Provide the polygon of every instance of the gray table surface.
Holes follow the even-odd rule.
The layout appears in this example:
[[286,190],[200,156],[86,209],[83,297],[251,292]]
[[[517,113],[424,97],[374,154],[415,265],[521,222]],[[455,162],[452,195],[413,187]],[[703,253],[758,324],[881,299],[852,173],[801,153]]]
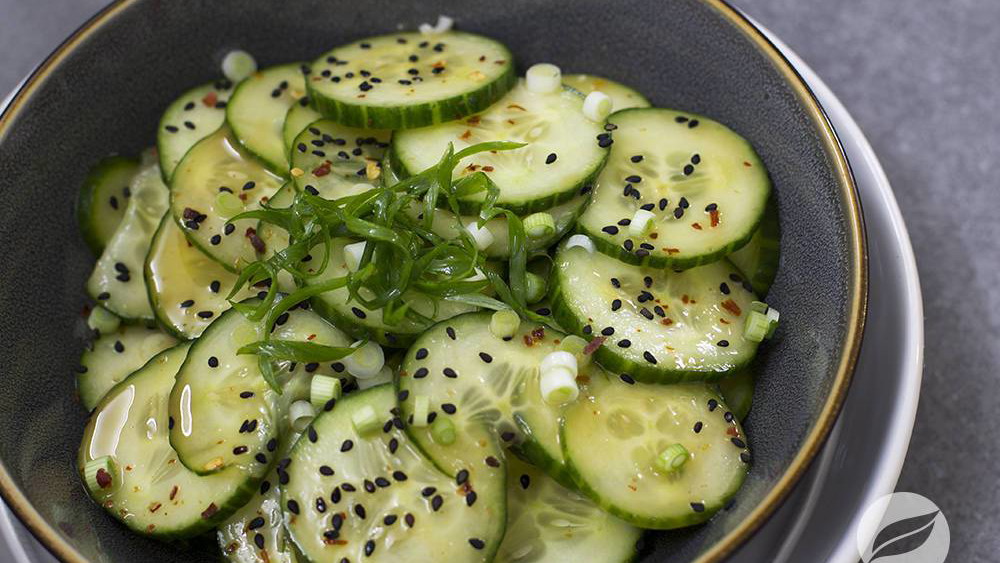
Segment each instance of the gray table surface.
[[[1000,95],[992,89],[1000,87],[1000,0],[837,0],[737,0],[737,4],[775,32],[803,57],[836,92],[868,135],[893,185],[911,235],[921,277],[926,318],[926,365],[916,426],[898,490],[918,492],[933,499],[947,515],[952,535],[951,561],[994,561],[1000,544],[1000,480],[995,476],[995,461],[1000,455],[1000,439],[993,435],[990,419],[1000,411],[1000,333],[1000,278],[1000,224],[994,216],[1000,209],[1000,175],[992,158],[1000,156]],[[104,4],[104,0],[0,0],[0,92],[8,91],[72,30]]]

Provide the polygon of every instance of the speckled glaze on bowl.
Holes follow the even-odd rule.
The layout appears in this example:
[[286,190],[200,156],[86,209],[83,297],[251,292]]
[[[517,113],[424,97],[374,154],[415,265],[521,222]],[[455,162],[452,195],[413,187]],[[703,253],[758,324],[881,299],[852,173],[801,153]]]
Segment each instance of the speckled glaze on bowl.
[[153,143],[159,113],[180,91],[216,77],[220,56],[236,46],[256,54],[261,65],[310,59],[333,45],[372,33],[412,27],[446,12],[463,28],[491,35],[510,45],[521,69],[538,61],[553,61],[568,71],[589,72],[624,81],[646,94],[657,105],[707,114],[725,123],[753,142],[773,177],[782,221],[782,258],[778,278],[768,300],[782,311],[782,327],[758,360],[759,382],[746,426],[754,456],[753,468],[733,507],[706,524],[691,529],[647,535],[641,561],[718,561],[754,532],[780,503],[823,442],[837,414],[852,373],[863,328],[866,292],[864,231],[853,181],[839,142],[808,88],[772,45],[736,11],[720,0],[620,1],[581,0],[552,2],[525,0],[408,3],[371,0],[361,9],[345,0],[169,2],[154,0],[122,0],[108,7],[75,33],[39,68],[0,119],[0,265],[0,316],[7,328],[7,343],[0,351],[0,493],[29,528],[58,558],[68,561],[215,561],[211,538],[183,547],[166,546],[129,534],[88,500],[75,474],[74,461],[86,414],[74,396],[73,371],[83,346],[83,286],[93,261],[76,230],[74,198],[90,164],[113,150],[134,154]]

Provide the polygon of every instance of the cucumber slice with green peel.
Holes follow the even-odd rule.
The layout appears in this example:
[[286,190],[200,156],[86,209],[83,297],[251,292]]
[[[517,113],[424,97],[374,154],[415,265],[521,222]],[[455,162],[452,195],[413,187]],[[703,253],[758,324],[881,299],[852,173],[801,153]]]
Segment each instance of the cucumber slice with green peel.
[[720,392],[731,411],[739,420],[743,421],[749,413],[751,408],[755,382],[755,378],[752,370],[747,367],[719,380],[717,384]]
[[261,160],[273,173],[286,176],[289,168],[288,154],[283,144],[283,127],[287,113],[294,104],[305,96],[305,77],[309,68],[299,62],[266,68],[251,75],[237,85],[226,108],[226,120],[234,136],[245,150]]
[[563,459],[557,436],[561,407],[548,404],[541,396],[539,365],[548,354],[557,350],[563,334],[535,323],[523,322],[516,333],[508,340],[495,336],[490,329],[492,313],[483,312],[463,315],[437,324],[422,335],[409,349],[397,378],[401,411],[405,421],[415,414],[418,397],[427,397],[431,417],[448,419],[455,425],[457,439],[451,444],[439,444],[434,439],[433,425],[408,426],[407,430],[414,442],[443,470],[452,474],[464,469],[473,477],[489,481],[495,480],[503,467],[495,462],[503,457],[505,447],[515,447],[532,462],[558,478],[563,477]]
[[[262,339],[260,323],[247,320],[238,310],[230,309],[210,325],[195,343],[179,371],[169,401],[170,412],[175,422],[170,433],[170,440],[184,466],[199,474],[209,474],[235,467],[251,476],[261,477],[268,471],[281,431],[281,421],[291,393],[285,392],[280,395],[268,384],[260,370],[257,355],[236,353],[243,346]],[[296,308],[280,319],[271,335],[271,339],[321,344],[329,346],[347,346],[352,342],[343,333],[308,310]],[[295,379],[287,362],[281,362],[276,371],[277,382],[282,388]]]
[[168,440],[169,421],[167,400],[174,382],[174,375],[184,360],[190,345],[185,343],[159,353],[139,370],[113,388],[100,403],[86,426],[78,456],[78,469],[83,477],[86,463],[109,455],[114,461],[113,468],[106,477],[105,488],[87,487],[93,499],[127,527],[140,534],[165,539],[177,539],[195,537],[215,527],[250,498],[259,480],[234,468],[208,476],[200,476],[189,471],[180,463]]
[[[339,561],[476,562],[491,562],[502,539],[505,526],[506,492],[501,479],[500,486],[486,487],[471,479],[456,483],[456,478],[440,472],[394,424],[396,401],[390,384],[347,395],[331,410],[315,418],[307,438],[299,438],[288,459],[280,463],[287,483],[282,490],[282,503],[290,536],[306,560],[314,561]],[[358,431],[358,419],[368,416],[376,422],[370,431]]]
[[537,468],[527,464],[512,456],[508,461],[508,508],[506,533],[494,561],[498,563],[558,563],[567,561],[628,562],[637,555],[636,545],[642,534],[641,530],[605,512],[592,502],[575,491],[565,488]]
[[169,192],[160,175],[159,167],[155,163],[144,167],[137,173],[130,187],[131,194],[123,217],[97,262],[87,284],[88,294],[111,312],[128,321],[152,321],[154,317],[148,298],[142,271],[145,257],[160,220],[167,209]]
[[170,202],[172,215],[181,227],[189,241],[210,257],[231,271],[239,271],[245,264],[257,260],[259,243],[255,236],[256,219],[243,219],[227,224],[228,219],[245,210],[259,209],[282,185],[283,180],[243,153],[226,128],[222,128],[194,145],[178,166],[171,181]]
[[381,173],[380,162],[388,146],[392,131],[360,129],[340,125],[331,120],[324,119],[310,124],[296,137],[291,156],[294,182],[298,190],[305,190],[328,199],[334,199],[358,193],[354,186],[360,184],[378,185]]
[[200,140],[219,129],[224,123],[227,104],[234,85],[227,80],[221,80],[199,86],[184,93],[168,107],[161,118],[157,135],[157,146],[161,173],[165,182],[169,183],[174,170],[186,153]]
[[307,82],[313,104],[324,115],[346,126],[379,129],[402,129],[420,127],[458,119],[483,110],[499,99],[512,87],[515,80],[512,54],[503,44],[482,36],[455,31],[431,35],[403,32],[363,39],[331,50],[312,63],[312,73]]
[[[440,300],[415,291],[406,292],[404,299],[413,310],[431,319],[429,322],[415,320],[408,317],[395,324],[387,324],[383,317],[383,309],[372,310],[351,299],[349,289],[343,287],[317,295],[311,300],[315,310],[341,329],[358,338],[369,338],[385,346],[397,348],[406,347],[428,328],[436,322],[475,310],[474,306],[451,301]],[[357,241],[349,239],[338,238],[331,241],[329,263],[322,273],[305,279],[306,286],[320,284],[333,278],[347,276],[350,272],[344,259],[344,247]],[[325,247],[321,244],[314,248],[311,254],[315,263],[323,262],[319,258],[325,255]],[[310,268],[306,273],[313,273]]]
[[589,74],[563,74],[562,79],[563,83],[577,90],[586,95],[596,91],[606,94],[613,102],[613,111],[635,108],[646,108],[652,105],[647,98],[637,91],[618,82],[605,78]]
[[[144,273],[150,301],[155,315],[161,326],[179,338],[186,339],[197,338],[213,320],[232,307],[227,297],[238,277],[204,254],[189,242],[169,213],[162,220],[154,236],[145,262]],[[257,294],[257,290],[244,287],[234,296],[234,300],[239,301]]]
[[139,325],[122,325],[113,333],[99,335],[87,348],[81,358],[76,380],[78,393],[82,404],[88,411],[92,410],[108,391],[130,374],[141,367],[152,357],[163,350],[176,344],[177,340],[157,329]]
[[[527,143],[523,147],[511,150],[483,152],[462,159],[454,171],[457,178],[480,171],[484,172],[497,184],[500,193],[496,204],[520,214],[544,210],[589,192],[609,153],[610,133],[605,131],[604,124],[591,121],[582,112],[584,97],[573,89],[563,88],[551,93],[536,93],[529,91],[523,79],[510,92],[486,111],[464,119],[424,128],[395,132],[390,154],[395,173],[404,178],[436,165],[450,142],[457,152],[475,143],[494,141],[511,141]],[[461,213],[477,214],[486,194],[481,192],[458,198]]]
[[277,485],[277,475],[274,471],[266,480],[269,484],[267,491],[262,494],[260,490],[249,502],[218,527],[217,538],[222,555],[225,559],[234,563],[296,563],[298,559],[292,546],[286,535],[280,500],[280,489]]
[[776,276],[780,259],[780,229],[777,205],[773,195],[769,201],[763,218],[759,226],[748,243],[743,247],[729,255],[730,260],[744,275],[759,296],[765,298]]
[[755,296],[736,268],[726,260],[679,272],[624,264],[606,255],[563,244],[556,253],[550,291],[553,313],[560,326],[585,338],[604,337],[606,342],[595,352],[595,358],[608,370],[629,374],[637,380],[658,383],[717,379],[750,362],[755,355],[758,344],[744,338],[744,324]]
[[139,169],[138,160],[121,156],[112,156],[101,160],[90,171],[79,193],[77,207],[77,217],[83,238],[94,253],[99,255],[113,235],[124,216],[131,193],[130,185]]
[[[671,385],[642,384],[612,376],[592,378],[576,403],[566,409],[560,436],[569,471],[580,490],[606,511],[636,526],[655,529],[671,529],[694,525],[705,521],[726,504],[744,482],[750,459],[745,436],[737,420],[709,385],[696,383]],[[686,460],[668,470],[657,460],[678,444],[687,452]],[[680,462],[672,454],[671,461]]]
[[[559,204],[545,211],[552,216],[554,229],[545,235],[527,238],[526,247],[529,253],[544,250],[562,238],[572,227],[589,202],[589,196],[583,195]],[[474,215],[462,215],[458,217],[463,227],[459,227],[452,212],[444,209],[436,209],[431,228],[433,232],[444,239],[451,240],[458,238],[466,225],[478,224],[479,217]],[[493,242],[483,251],[490,259],[502,259],[510,256],[508,221],[505,216],[499,215],[486,222],[484,226],[493,236]],[[417,206],[412,206],[406,211],[413,219],[419,219],[422,210]]]
[[763,216],[771,185],[766,169],[751,145],[727,127],[706,117],[667,109],[648,108],[624,110],[611,115],[608,120],[616,129],[610,158],[595,186],[592,204],[579,220],[578,230],[590,236],[599,250],[628,263],[680,269],[715,261],[746,244]]
[[311,106],[308,97],[301,98],[288,109],[282,128],[282,138],[285,151],[289,156],[289,162],[291,162],[291,155],[292,151],[295,146],[295,138],[310,124],[323,118],[322,115]]

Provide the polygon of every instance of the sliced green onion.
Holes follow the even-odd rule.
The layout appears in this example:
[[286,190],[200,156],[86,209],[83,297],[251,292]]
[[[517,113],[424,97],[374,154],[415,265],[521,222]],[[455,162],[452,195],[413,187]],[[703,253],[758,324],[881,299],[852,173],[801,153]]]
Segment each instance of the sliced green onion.
[[111,334],[119,328],[120,324],[120,318],[101,306],[95,306],[88,317],[87,323],[90,328],[102,334]]
[[426,427],[429,423],[428,418],[430,410],[430,403],[428,395],[418,395],[415,397],[414,404],[413,418],[411,425],[415,427]]
[[583,106],[583,113],[586,118],[592,121],[600,123],[605,121],[610,113],[613,111],[613,102],[610,97],[602,92],[594,91],[586,96]]
[[310,385],[310,402],[313,407],[318,410],[323,408],[332,399],[339,399],[342,394],[342,385],[340,379],[335,377],[321,375],[317,375],[312,378]]
[[690,454],[688,450],[680,443],[676,443],[669,446],[660,453],[656,459],[656,463],[659,469],[668,473],[673,473],[677,471],[688,461]]
[[474,269],[474,274],[468,277],[463,281],[473,282],[486,280],[487,278],[483,271],[478,267]]
[[761,342],[766,338],[770,329],[770,323],[766,314],[751,310],[746,318],[744,326],[744,338],[752,342]]
[[640,236],[646,233],[656,216],[651,212],[643,209],[639,209],[634,214],[628,228],[631,235],[636,236]]
[[345,264],[350,271],[354,272],[358,271],[367,243],[365,240],[357,243],[348,244],[343,247]]
[[292,403],[289,408],[289,422],[292,429],[296,432],[300,432],[304,431],[312,421],[315,416],[315,411],[310,401],[300,400]]
[[214,208],[220,216],[226,219],[233,217],[245,211],[244,202],[237,196],[230,192],[224,192],[219,193],[216,197]]
[[438,416],[431,425],[430,429],[432,438],[434,442],[440,445],[451,445],[456,441],[457,437],[456,429],[454,424],[449,418],[442,416]]
[[341,361],[349,373],[359,379],[371,378],[379,374],[385,364],[385,359],[383,350],[377,343],[372,342],[356,341],[351,347],[357,349],[352,354],[346,357]]
[[242,50],[233,50],[226,54],[222,62],[222,72],[226,78],[235,83],[239,82],[253,74],[257,69],[257,64],[252,55]]
[[564,350],[557,350],[546,355],[541,361],[539,365],[540,371],[544,377],[545,373],[556,370],[567,370],[574,379],[578,373],[578,366],[576,358],[572,353]]
[[539,381],[540,391],[544,401],[551,405],[560,405],[575,400],[579,394],[579,389],[576,383],[575,376],[570,370],[563,368],[554,368],[547,371],[543,371]]
[[370,404],[365,406],[353,412],[351,417],[354,428],[359,435],[366,436],[381,426],[375,410]]
[[585,353],[585,349],[589,342],[581,337],[574,335],[566,335],[561,341],[559,345],[559,349],[573,354],[579,367],[583,367],[589,365],[592,359],[591,355]]
[[388,365],[384,365],[382,369],[373,377],[369,378],[357,379],[358,388],[362,390],[392,382],[394,378],[394,372]]
[[476,223],[469,223],[465,228],[467,232],[471,235],[478,250],[485,250],[492,245],[495,240],[494,234],[485,227],[479,228]]
[[111,456],[103,456],[87,462],[84,467],[84,473],[86,485],[93,495],[98,495],[111,491],[115,485],[118,478],[117,465]]
[[532,304],[538,302],[545,296],[547,289],[545,280],[541,276],[527,271],[526,276],[526,291],[525,296],[527,304]]
[[758,301],[752,301],[750,308],[751,311],[755,311],[761,313],[767,313],[769,307],[766,303]]
[[540,238],[548,236],[555,231],[555,221],[551,214],[544,212],[537,212],[528,216],[523,219],[523,225],[527,235],[531,238]]
[[513,337],[517,332],[520,326],[521,319],[517,313],[509,308],[493,313],[490,322],[490,330],[493,335],[499,338],[508,339]]
[[780,314],[777,310],[773,308],[769,308],[767,312],[767,316],[769,323],[769,327],[765,338],[771,338],[775,332],[778,326],[780,318]]
[[576,234],[571,236],[566,240],[565,247],[566,250],[576,247],[581,248],[592,254],[596,249],[595,245],[587,235],[580,234]]
[[526,86],[529,91],[542,94],[555,92],[562,88],[561,73],[560,68],[555,65],[547,63],[539,63],[528,68],[525,75],[526,81]]

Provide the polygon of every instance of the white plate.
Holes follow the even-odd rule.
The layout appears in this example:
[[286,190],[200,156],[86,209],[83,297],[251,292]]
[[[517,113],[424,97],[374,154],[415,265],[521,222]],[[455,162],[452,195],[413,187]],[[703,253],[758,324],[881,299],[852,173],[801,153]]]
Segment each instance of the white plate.
[[[862,131],[835,95],[795,53],[763,27],[759,26],[786,56],[812,88],[840,136],[859,186],[868,238],[869,260],[869,308],[864,340],[854,379],[841,415],[817,461],[770,521],[732,557],[732,561],[812,561],[853,562],[858,560],[854,538],[860,515],[872,500],[894,490],[908,446],[916,410],[922,367],[923,333],[922,302],[914,257],[903,219],[886,176]],[[0,545],[0,560],[33,563],[55,561],[4,507],[0,505],[0,534],[7,545]],[[0,104],[1,112],[14,93]]]

